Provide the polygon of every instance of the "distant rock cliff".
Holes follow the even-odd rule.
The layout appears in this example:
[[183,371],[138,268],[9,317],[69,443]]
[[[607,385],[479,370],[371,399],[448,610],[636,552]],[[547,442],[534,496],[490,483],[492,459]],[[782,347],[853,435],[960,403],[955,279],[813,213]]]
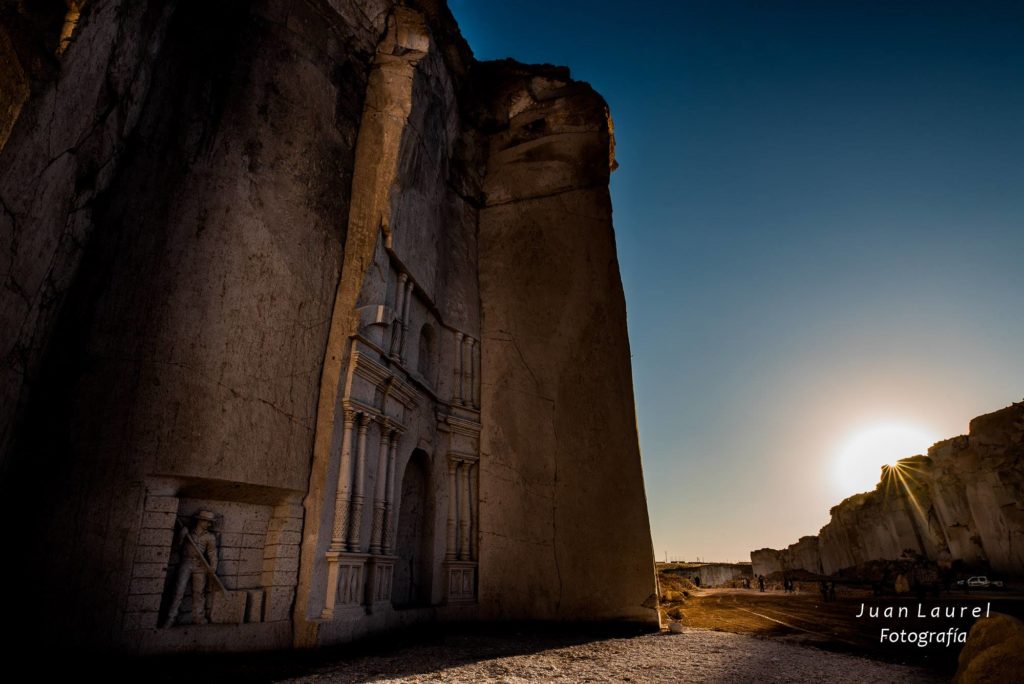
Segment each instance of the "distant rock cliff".
[[945,440],[930,447],[927,456],[918,455],[901,460],[896,468],[885,469],[875,490],[850,497],[831,509],[831,521],[815,536],[808,536],[782,550],[764,548],[750,553],[755,574],[798,569],[829,574],[876,559],[898,559],[907,549],[933,560],[960,560],[973,567],[988,567],[996,573],[1024,577],[1024,402],[972,419],[968,435]]

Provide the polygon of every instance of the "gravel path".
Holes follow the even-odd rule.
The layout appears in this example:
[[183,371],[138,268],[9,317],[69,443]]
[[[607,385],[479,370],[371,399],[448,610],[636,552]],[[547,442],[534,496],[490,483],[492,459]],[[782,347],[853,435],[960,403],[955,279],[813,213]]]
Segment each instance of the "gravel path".
[[315,674],[286,681],[311,683],[378,682],[510,682],[540,681],[557,682],[699,682],[730,683],[759,682],[928,683],[947,681],[926,671],[772,640],[708,630],[688,629],[679,635],[659,634],[585,642],[545,648],[542,640],[523,635],[516,639],[481,636],[449,637],[442,643],[404,647],[389,653],[359,657],[318,670]]

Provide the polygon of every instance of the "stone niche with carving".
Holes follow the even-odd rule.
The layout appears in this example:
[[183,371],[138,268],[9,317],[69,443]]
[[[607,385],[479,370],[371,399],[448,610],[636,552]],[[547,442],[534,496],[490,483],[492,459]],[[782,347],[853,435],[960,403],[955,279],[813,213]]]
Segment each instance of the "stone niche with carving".
[[[271,644],[280,638],[277,632],[290,630],[302,536],[303,510],[299,493],[251,485],[197,479],[152,477],[147,480],[147,490],[124,617],[124,630],[142,630],[142,641],[148,649],[202,648],[205,643],[220,643],[228,633],[235,639],[253,639]],[[210,542],[204,545],[195,527],[198,520],[207,520],[204,532]]]

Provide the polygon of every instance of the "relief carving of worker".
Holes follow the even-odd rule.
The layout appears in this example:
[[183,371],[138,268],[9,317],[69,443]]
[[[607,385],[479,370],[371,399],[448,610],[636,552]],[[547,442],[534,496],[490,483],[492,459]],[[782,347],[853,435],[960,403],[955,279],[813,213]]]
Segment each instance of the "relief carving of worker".
[[180,558],[174,588],[174,593],[162,626],[171,627],[176,619],[188,584],[191,579],[192,585],[192,611],[194,624],[207,624],[207,575],[213,575],[213,581],[217,583],[216,572],[218,561],[216,536],[211,530],[215,517],[214,513],[207,511],[198,511],[193,518],[192,530],[182,524],[174,544],[179,550]]

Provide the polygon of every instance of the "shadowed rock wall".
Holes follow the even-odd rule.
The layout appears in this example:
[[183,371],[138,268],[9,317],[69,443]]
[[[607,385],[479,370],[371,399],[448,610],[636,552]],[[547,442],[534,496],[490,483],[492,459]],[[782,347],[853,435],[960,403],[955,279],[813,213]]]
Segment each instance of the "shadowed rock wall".
[[[0,54],[20,67],[0,78],[0,353],[0,514],[19,522],[7,538],[19,561],[4,565],[6,586],[47,588],[18,593],[12,601],[34,642],[150,651],[251,649],[328,643],[424,619],[518,618],[624,620],[655,624],[653,563],[635,428],[624,304],[617,267],[607,187],[611,142],[607,109],[599,96],[561,69],[475,63],[444,3],[336,0],[194,2],[89,0],[72,33],[57,1],[29,16],[0,6]],[[170,609],[175,575],[186,559],[172,541],[177,527],[201,511],[212,511],[225,591],[206,626],[198,605]],[[388,536],[399,510],[421,511],[424,519],[393,549]],[[391,606],[392,566],[407,562],[394,575],[409,606]],[[418,486],[401,480],[415,452]],[[424,499],[415,506],[400,506],[404,490]],[[245,611],[225,618],[226,595]]]
[[751,564],[717,563],[700,564],[695,563],[674,567],[661,566],[659,572],[687,578],[699,587],[716,587],[725,586],[734,580],[741,580],[751,577]]
[[482,410],[487,417],[481,438],[481,611],[487,617],[655,621],[653,558],[638,450],[624,300],[618,270],[607,183],[612,159],[610,122],[604,102],[587,84],[570,81],[567,71],[493,63],[479,76],[489,90],[491,134],[479,231],[483,345]]
[[369,62],[382,25],[363,18],[362,2],[334,9],[325,0],[303,2],[145,3],[92,2],[74,43],[63,55],[61,77],[24,109],[1,155],[0,188],[11,263],[4,300],[4,419],[14,427],[3,482],[7,514],[30,502],[37,515],[19,540],[26,582],[47,587],[45,628],[67,629],[78,642],[118,642],[128,615],[160,608],[160,587],[147,588],[133,565],[141,556],[144,530],[160,511],[146,511],[145,492],[161,488],[185,498],[241,498],[254,505],[296,505],[307,488],[318,384],[341,259],[354,145]]

